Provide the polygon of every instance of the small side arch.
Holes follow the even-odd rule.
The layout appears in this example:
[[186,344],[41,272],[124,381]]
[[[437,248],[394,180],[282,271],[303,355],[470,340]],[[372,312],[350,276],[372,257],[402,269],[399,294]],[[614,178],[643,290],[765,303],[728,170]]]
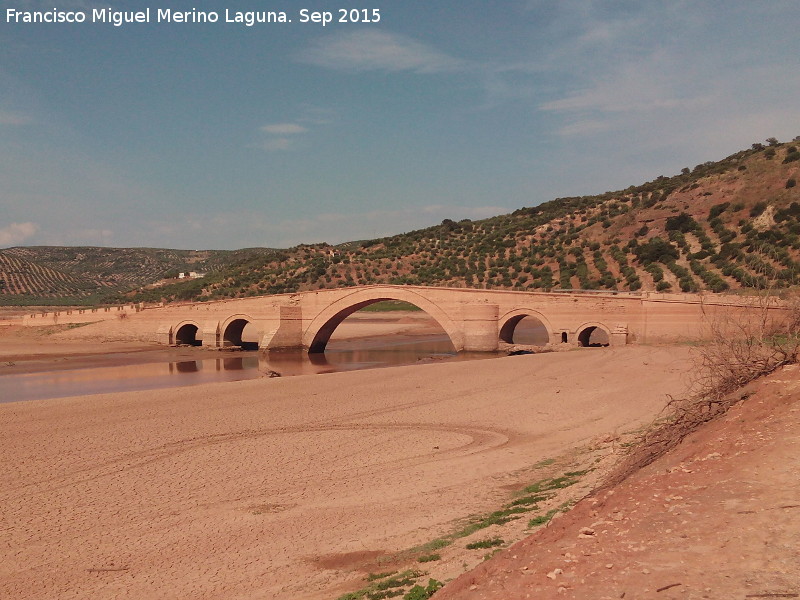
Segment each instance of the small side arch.
[[220,323],[219,329],[220,343],[221,347],[228,347],[237,346],[249,349],[253,344],[257,350],[258,342],[244,342],[242,337],[245,327],[256,322],[256,320],[245,314],[235,314],[230,316]]
[[604,324],[597,322],[589,322],[581,324],[576,330],[578,345],[582,347],[597,346],[609,346],[611,343],[611,330]]
[[350,315],[364,307],[377,302],[388,300],[396,300],[408,302],[418,307],[435,320],[447,334],[456,350],[463,350],[463,333],[444,310],[418,292],[394,288],[380,289],[372,289],[358,290],[338,300],[321,311],[312,321],[303,334],[303,346],[307,348],[310,354],[324,352],[328,342],[335,329]]
[[499,336],[501,341],[511,344],[513,341],[514,331],[519,323],[526,317],[531,317],[539,321],[545,329],[547,333],[547,343],[553,343],[553,331],[548,319],[537,310],[526,308],[517,308],[500,317],[499,322]]
[[170,334],[170,345],[181,345],[202,346],[202,330],[200,326],[196,321],[190,320],[185,320],[172,327]]

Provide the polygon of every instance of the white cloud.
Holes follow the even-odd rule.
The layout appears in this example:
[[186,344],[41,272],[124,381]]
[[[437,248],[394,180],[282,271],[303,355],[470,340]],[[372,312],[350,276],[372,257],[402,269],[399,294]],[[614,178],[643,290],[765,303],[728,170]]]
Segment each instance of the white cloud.
[[275,151],[286,151],[293,147],[295,137],[307,133],[309,130],[305,127],[291,122],[266,125],[261,127],[260,131],[270,136],[265,140],[258,142],[255,146],[260,149],[272,152]]
[[12,223],[0,230],[0,247],[4,247],[16,245],[33,236],[39,229],[39,225],[31,222],[26,222],[22,223]]
[[463,66],[462,62],[425,44],[404,36],[381,31],[367,31],[363,30],[336,35],[319,40],[311,47],[297,57],[303,62],[332,69],[359,72],[370,71],[432,73],[456,70]]
[[266,138],[254,144],[253,147],[272,152],[289,150],[295,147],[298,141],[306,134],[311,132],[310,127],[329,124],[332,111],[309,105],[303,105],[301,109],[301,116],[291,121],[267,124],[259,128],[259,133],[266,134]]
[[614,113],[655,112],[667,110],[691,110],[708,106],[711,102],[708,92],[708,82],[688,67],[680,63],[679,59],[670,52],[655,52],[645,56],[640,56],[608,66],[598,76],[590,77],[582,89],[570,93],[559,99],[543,103],[540,108],[546,111],[571,112],[577,113],[596,112],[602,114]]
[[540,110],[554,114],[554,132],[561,137],[606,137],[613,132],[615,145],[635,145],[641,151],[673,147],[673,152],[683,154],[687,163],[697,159],[718,157],[771,135],[786,140],[800,131],[800,109],[793,100],[800,92],[800,83],[793,75],[795,68],[791,65],[755,66],[709,74],[705,68],[694,71],[660,55],[653,55],[606,72],[604,78],[562,98],[541,104]]
[[269,134],[282,135],[293,135],[305,133],[309,130],[308,129],[295,123],[282,123],[276,124],[266,125],[260,128],[262,131]]
[[577,92],[562,99],[544,103],[539,107],[543,110],[562,111],[599,111],[607,113],[640,112],[649,112],[663,110],[686,110],[706,106],[711,103],[711,98],[702,96],[686,98],[659,97],[660,90],[668,87],[655,82],[642,79],[623,80],[615,82],[600,82],[595,87]]

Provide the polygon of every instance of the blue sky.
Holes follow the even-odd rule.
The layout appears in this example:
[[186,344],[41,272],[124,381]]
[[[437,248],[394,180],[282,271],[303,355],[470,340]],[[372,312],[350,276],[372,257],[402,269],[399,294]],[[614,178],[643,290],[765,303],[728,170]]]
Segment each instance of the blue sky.
[[[372,238],[429,226],[444,219],[483,218],[560,197],[619,189],[725,156],[773,135],[784,142],[800,134],[800,5],[795,0],[766,2],[514,0],[500,3],[472,0],[337,2],[231,2],[228,10],[286,11],[292,24],[169,23],[109,24],[8,24],[6,11],[85,11],[89,22],[92,8],[217,11],[223,21],[226,4],[214,2],[178,3],[2,0],[0,18],[0,246],[49,244],[229,249]],[[380,11],[380,23],[300,23],[300,10],[333,11],[344,6]]]

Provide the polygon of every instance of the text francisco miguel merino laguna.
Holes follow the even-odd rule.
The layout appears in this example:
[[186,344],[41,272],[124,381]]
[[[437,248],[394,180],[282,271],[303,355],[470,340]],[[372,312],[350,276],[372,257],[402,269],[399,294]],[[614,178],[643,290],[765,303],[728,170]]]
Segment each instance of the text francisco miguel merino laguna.
[[[6,23],[43,23],[47,24],[64,23],[107,23],[119,26],[128,23],[215,23],[219,22],[234,23],[251,26],[257,23],[292,23],[291,19],[285,11],[238,11],[227,9],[221,14],[216,11],[199,11],[195,9],[187,11],[179,11],[171,9],[145,9],[137,11],[122,11],[109,8],[71,11],[65,11],[55,8],[45,11],[31,11],[9,8],[4,11]],[[327,24],[330,20],[327,13],[320,13],[302,9],[298,14],[300,23],[312,23]],[[364,22],[370,22],[366,19],[358,19]]]

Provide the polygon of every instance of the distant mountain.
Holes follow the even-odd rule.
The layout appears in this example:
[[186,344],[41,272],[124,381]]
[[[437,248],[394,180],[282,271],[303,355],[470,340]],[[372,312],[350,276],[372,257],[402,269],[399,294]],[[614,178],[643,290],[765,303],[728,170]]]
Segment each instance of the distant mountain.
[[[0,251],[0,303],[45,303],[72,298],[112,301],[204,300],[380,283],[516,289],[585,289],[683,291],[721,291],[795,285],[800,272],[800,137],[782,144],[773,139],[715,162],[707,162],[670,177],[662,176],[642,185],[593,196],[562,198],[481,221],[444,221],[437,226],[389,237],[331,246],[327,244],[302,245],[286,250],[252,249],[226,253],[144,249],[18,248]],[[156,282],[178,270],[205,271],[206,277],[153,287]]]

